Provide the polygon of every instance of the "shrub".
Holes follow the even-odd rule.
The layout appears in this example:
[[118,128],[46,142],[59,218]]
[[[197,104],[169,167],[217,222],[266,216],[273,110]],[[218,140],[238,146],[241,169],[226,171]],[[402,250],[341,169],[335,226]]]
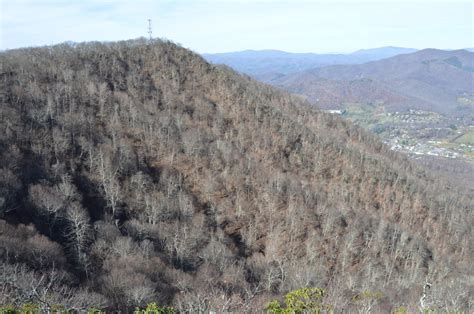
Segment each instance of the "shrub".
[[149,303],[146,308],[142,310],[137,307],[134,312],[134,314],[173,314],[177,311],[172,307],[166,306],[158,306],[156,303],[152,302],[154,303]]
[[276,314],[292,313],[296,314],[301,313],[320,313],[329,312],[332,310],[332,306],[330,305],[323,304],[323,299],[325,295],[325,290],[320,288],[302,288],[288,293],[285,297],[285,306],[283,306],[276,300],[271,301],[265,306],[265,310],[269,313]]
[[0,307],[0,314],[16,314],[17,312],[17,311],[14,305],[8,304],[10,305],[7,305]]

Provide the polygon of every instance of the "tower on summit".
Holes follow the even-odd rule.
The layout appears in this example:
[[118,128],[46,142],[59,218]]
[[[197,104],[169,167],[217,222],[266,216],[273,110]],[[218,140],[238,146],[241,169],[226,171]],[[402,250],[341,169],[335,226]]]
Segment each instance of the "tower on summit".
[[151,42],[152,38],[152,32],[151,19],[148,19],[148,29],[149,39]]

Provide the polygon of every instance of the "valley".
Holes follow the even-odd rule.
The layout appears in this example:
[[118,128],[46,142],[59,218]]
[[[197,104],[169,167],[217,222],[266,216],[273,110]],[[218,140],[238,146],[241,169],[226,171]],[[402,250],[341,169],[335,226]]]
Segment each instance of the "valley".
[[[296,55],[280,52],[233,53],[216,55],[205,55],[210,61],[224,63],[257,79],[303,97],[315,106],[326,112],[339,115],[376,134],[393,150],[404,153],[414,159],[418,160],[428,157],[448,159],[452,162],[474,163],[474,53],[469,50],[458,50],[448,51],[433,49],[416,50],[391,47],[386,47],[339,56],[335,59],[323,58],[323,55]],[[303,65],[302,60],[309,60],[316,57],[328,63],[314,64],[307,62]],[[300,63],[299,69],[296,67],[288,68]]]
[[376,106],[369,104],[347,104],[344,110],[338,110],[337,113],[346,118],[380,136],[381,139],[394,150],[405,153],[416,159],[422,158],[422,156],[431,156],[463,160],[474,163],[474,124],[466,118],[449,118],[438,113],[419,110],[410,109],[404,112],[387,112],[383,106]]

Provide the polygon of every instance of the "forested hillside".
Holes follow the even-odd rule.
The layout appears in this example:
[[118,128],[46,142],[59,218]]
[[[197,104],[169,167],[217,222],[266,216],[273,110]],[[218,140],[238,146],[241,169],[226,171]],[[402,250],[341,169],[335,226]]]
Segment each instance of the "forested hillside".
[[[57,307],[80,311],[92,308],[127,312],[151,302],[171,306],[179,312],[262,312],[266,303],[300,287],[324,288],[323,303],[336,312],[388,312],[397,310],[418,311],[419,307],[436,311],[470,310],[473,292],[472,199],[411,164],[406,158],[389,150],[376,137],[333,115],[318,112],[305,101],[240,75],[226,67],[210,65],[199,56],[170,42],[137,40],[111,43],[90,43],[15,50],[0,53],[0,305],[34,303],[44,311]],[[423,289],[428,281],[432,289]]]

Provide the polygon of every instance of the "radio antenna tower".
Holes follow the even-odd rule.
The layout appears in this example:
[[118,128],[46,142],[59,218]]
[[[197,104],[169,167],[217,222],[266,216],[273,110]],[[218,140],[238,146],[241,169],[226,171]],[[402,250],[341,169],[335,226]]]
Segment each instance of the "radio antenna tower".
[[149,39],[151,42],[152,38],[152,32],[151,19],[148,19],[148,29]]

